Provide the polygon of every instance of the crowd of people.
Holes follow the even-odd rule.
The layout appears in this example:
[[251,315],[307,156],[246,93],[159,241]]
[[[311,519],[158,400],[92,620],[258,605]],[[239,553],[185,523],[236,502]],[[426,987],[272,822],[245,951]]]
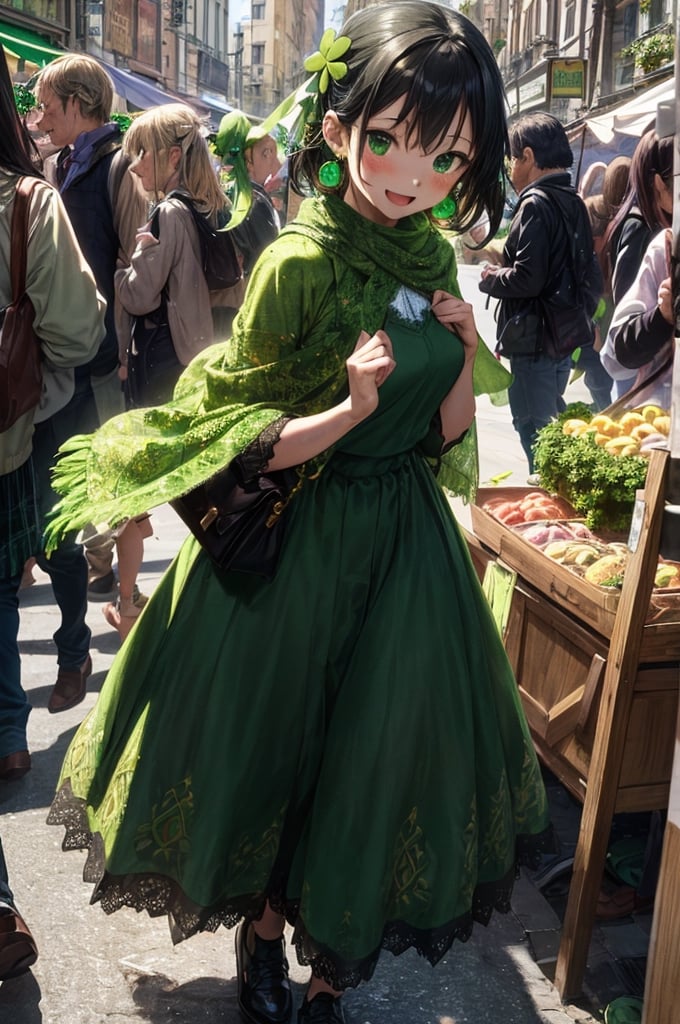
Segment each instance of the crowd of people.
[[[578,191],[571,179],[573,153],[563,125],[551,115],[539,112],[518,118],[510,127],[511,151],[509,178],[517,196],[510,228],[498,259],[482,264],[480,291],[498,300],[497,354],[508,359],[513,378],[508,394],[512,420],[528,462],[530,484],[539,482],[533,470],[533,450],[538,432],[566,408],[566,389],[575,369],[583,374],[593,410],[599,413],[621,398],[643,402],[652,394],[663,408],[670,408],[672,311],[670,296],[670,228],[672,217],[673,136],[661,138],[653,127],[643,134],[631,158],[623,156],[589,166]],[[653,375],[653,389],[644,383]]]
[[[477,28],[463,16],[428,0],[395,0],[356,14],[306,62],[310,79],[302,100],[285,104],[288,153],[276,144],[276,114],[256,127],[239,110],[225,116],[211,144],[194,110],[177,102],[139,113],[125,132],[111,119],[112,85],[101,64],[82,54],[59,58],[38,74],[33,135],[16,112],[9,73],[0,57],[0,234],[2,307],[10,301],[11,208],[20,177],[33,178],[26,284],[44,357],[44,401],[0,435],[0,786],[21,778],[31,767],[18,643],[21,576],[32,558],[49,576],[62,621],[54,636],[58,673],[47,707],[55,714],[82,702],[92,668],[87,596],[118,586],[103,613],[123,642],[98,699],[80,725],[62,767],[48,821],[66,826],[68,845],[96,851],[95,903],[167,913],[175,941],[221,924],[235,926],[239,1009],[254,1024],[288,1024],[294,1012],[283,929],[290,924],[297,958],[312,969],[297,1021],[339,1024],[344,989],[369,980],[382,950],[416,949],[434,965],[477,922],[506,909],[518,863],[534,863],[553,843],[541,774],[505,651],[443,488],[472,499],[476,486],[475,395],[504,393],[531,472],[536,433],[560,411],[575,357],[598,410],[610,403],[613,377],[642,388],[647,369],[667,371],[672,319],[668,260],[669,174],[665,143],[652,132],[643,137],[630,166],[602,180],[602,203],[585,203],[571,182],[572,150],[559,120],[532,113],[506,128],[503,85],[493,53]],[[283,512],[286,528],[274,577],[217,568],[192,535],[149,598],[136,585],[154,507],[186,496],[228,466],[253,490],[264,475],[295,468],[298,483]],[[501,260],[483,269],[480,289],[500,300],[499,349],[511,372],[478,339],[471,305],[459,296],[453,249],[443,229],[485,244],[504,218],[506,174],[519,197]],[[30,969],[38,950],[14,899],[0,845],[0,981]],[[232,240],[239,274],[227,288],[210,288],[198,217]],[[169,793],[180,794],[182,827],[159,861],[152,812]],[[298,212],[288,219],[271,198],[284,176]],[[42,162],[35,135],[54,152]]]

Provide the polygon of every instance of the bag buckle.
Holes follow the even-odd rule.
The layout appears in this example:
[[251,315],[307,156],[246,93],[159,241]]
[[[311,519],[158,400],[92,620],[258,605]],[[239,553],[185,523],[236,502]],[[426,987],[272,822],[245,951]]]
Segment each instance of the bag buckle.
[[219,514],[218,508],[212,505],[200,520],[200,527],[206,532],[212,524],[217,518]]

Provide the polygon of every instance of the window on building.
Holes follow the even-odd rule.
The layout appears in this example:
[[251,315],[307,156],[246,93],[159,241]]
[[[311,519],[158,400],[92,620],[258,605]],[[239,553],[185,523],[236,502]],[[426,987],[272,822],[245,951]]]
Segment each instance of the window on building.
[[531,44],[533,33],[533,17],[534,11],[532,2],[523,14],[522,38],[523,44],[523,48],[528,48]]
[[253,20],[264,20],[265,16],[265,2],[253,2],[251,9],[251,15]]
[[252,45],[252,55],[251,59],[253,65],[263,65],[265,61],[265,43],[257,43]]
[[621,56],[621,50],[630,44],[638,35],[638,7],[637,2],[632,2],[615,12],[612,36],[612,46],[614,57],[614,86],[616,90],[629,86],[633,82],[634,68],[634,60],[632,56]]
[[565,39],[569,39],[575,35],[575,21],[576,5],[575,0],[567,0],[565,12],[565,18],[564,35]]
[[534,3],[534,26],[533,37],[535,38],[544,34],[542,28],[542,9],[543,5],[539,3]]
[[648,25],[650,29],[666,23],[669,19],[666,15],[666,5],[665,0],[652,0],[648,12]]

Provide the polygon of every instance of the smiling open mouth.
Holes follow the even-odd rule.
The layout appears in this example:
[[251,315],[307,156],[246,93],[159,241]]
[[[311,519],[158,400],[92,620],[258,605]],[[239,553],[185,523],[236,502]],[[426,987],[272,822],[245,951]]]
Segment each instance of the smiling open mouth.
[[385,194],[388,200],[395,205],[402,206],[408,205],[413,202],[415,197],[411,196],[408,196],[396,193],[386,189]]

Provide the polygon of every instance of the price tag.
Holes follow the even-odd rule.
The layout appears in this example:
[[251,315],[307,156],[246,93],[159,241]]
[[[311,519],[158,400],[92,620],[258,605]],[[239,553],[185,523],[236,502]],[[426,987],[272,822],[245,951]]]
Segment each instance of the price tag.
[[628,538],[627,545],[632,554],[637,550],[644,518],[645,508],[645,502],[642,497],[638,497],[635,501]]

